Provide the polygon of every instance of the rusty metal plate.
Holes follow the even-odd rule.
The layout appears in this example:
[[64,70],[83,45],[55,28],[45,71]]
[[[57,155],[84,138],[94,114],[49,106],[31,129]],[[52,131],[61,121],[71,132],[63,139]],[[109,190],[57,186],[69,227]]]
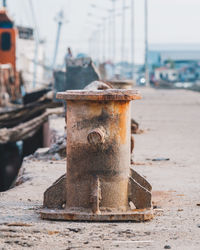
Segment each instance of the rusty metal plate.
[[136,210],[138,209],[129,212],[123,213],[115,213],[109,212],[98,214],[89,213],[83,212],[76,212],[64,210],[56,210],[44,209],[40,211],[41,218],[44,219],[51,220],[72,221],[85,221],[104,222],[125,221],[142,222],[151,220],[154,216],[153,211],[152,209],[144,209]]
[[141,99],[141,95],[140,95],[139,91],[135,90],[122,90],[112,89],[108,89],[106,90],[89,91],[87,90],[71,90],[64,92],[58,92],[56,96],[57,99],[71,100],[75,100],[102,101],[114,101],[112,100],[128,101]]

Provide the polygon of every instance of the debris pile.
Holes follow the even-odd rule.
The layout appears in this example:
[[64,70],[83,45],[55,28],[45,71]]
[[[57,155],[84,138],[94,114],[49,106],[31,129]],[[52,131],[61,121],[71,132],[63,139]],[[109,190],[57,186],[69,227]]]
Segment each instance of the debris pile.
[[59,136],[56,140],[56,142],[51,145],[50,148],[38,149],[34,154],[27,157],[26,156],[26,160],[35,160],[44,161],[48,160],[52,161],[61,160],[65,158],[66,158],[66,134],[62,136]]

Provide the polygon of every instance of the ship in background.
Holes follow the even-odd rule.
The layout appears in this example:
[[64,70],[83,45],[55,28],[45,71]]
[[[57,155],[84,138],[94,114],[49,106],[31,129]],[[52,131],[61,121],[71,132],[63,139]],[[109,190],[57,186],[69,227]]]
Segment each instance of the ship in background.
[[50,143],[50,134],[48,117],[55,112],[52,108],[56,107],[61,104],[54,104],[53,99],[52,88],[47,87],[49,81],[44,82],[44,76],[45,72],[44,61],[45,57],[43,43],[39,42],[34,39],[34,29],[22,27],[15,27],[14,22],[9,16],[4,5],[0,10],[0,192],[9,189],[13,184],[20,168],[24,157],[34,153],[36,149],[44,147],[49,147]]
[[44,44],[43,42],[39,42],[34,39],[34,30],[31,28],[19,26],[15,27],[14,22],[9,16],[5,7],[0,9],[0,107],[4,107],[9,105],[9,103],[22,103],[22,98],[25,94],[45,87],[45,59]]
[[16,44],[17,30],[14,26],[14,23],[8,15],[6,10],[7,9],[4,8],[0,9],[0,106],[5,106],[10,102],[15,102],[19,99],[21,98],[21,93],[22,79],[20,74],[21,73],[17,71],[16,66]]

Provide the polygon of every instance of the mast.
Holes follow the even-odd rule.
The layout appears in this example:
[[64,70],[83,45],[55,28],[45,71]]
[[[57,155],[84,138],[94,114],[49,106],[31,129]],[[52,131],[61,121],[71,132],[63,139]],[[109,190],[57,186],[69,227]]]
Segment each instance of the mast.
[[52,65],[52,70],[54,70],[56,62],[58,51],[60,39],[61,30],[64,19],[64,14],[62,10],[58,13],[57,19],[56,17],[56,20],[58,23],[57,33],[55,45],[54,55]]
[[38,58],[38,52],[40,40],[39,30],[38,27],[35,13],[33,4],[32,0],[29,0],[29,4],[31,12],[33,22],[34,26],[35,33],[34,38],[35,36],[35,43],[34,60],[34,67],[33,78],[33,82],[32,84],[34,89],[36,86],[37,74]]

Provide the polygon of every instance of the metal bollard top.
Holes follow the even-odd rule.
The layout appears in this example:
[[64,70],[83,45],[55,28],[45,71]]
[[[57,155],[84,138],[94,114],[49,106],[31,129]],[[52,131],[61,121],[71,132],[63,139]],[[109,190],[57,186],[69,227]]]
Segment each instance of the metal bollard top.
[[109,89],[105,90],[97,90],[93,91],[83,90],[70,90],[63,92],[58,92],[56,96],[57,99],[70,100],[77,100],[100,101],[125,101],[138,100],[142,98],[139,92],[140,91],[135,90]]

